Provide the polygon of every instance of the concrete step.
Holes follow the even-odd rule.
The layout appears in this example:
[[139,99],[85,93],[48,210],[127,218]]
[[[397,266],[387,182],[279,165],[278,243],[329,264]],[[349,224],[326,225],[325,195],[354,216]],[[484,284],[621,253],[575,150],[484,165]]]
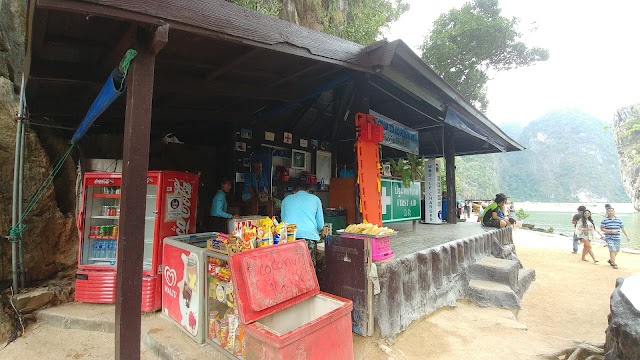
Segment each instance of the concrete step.
[[[145,352],[153,355],[163,360],[189,360],[206,359],[221,360],[228,359],[226,354],[207,344],[197,344],[186,335],[173,323],[159,313],[143,314],[141,326],[141,342]],[[37,319],[50,326],[66,329],[100,332],[111,334],[115,332],[115,305],[78,303],[74,302],[55,307],[41,310],[37,312]]]
[[516,292],[519,298],[522,299],[523,295],[528,289],[530,285],[536,278],[536,274],[534,269],[520,269],[518,275],[518,284]]
[[477,280],[484,280],[499,283],[508,286],[512,291],[516,291],[518,287],[518,277],[519,265],[517,261],[512,260],[508,260],[492,257],[486,257],[470,266],[470,279]]
[[472,279],[469,283],[467,294],[467,298],[480,306],[489,307],[495,307],[509,309],[520,309],[520,299],[516,293],[507,285],[495,282],[483,280]]

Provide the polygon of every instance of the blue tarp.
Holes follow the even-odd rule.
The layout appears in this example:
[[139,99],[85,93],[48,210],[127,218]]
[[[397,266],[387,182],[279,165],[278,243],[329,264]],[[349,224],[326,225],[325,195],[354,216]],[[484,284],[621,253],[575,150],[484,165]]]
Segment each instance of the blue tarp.
[[78,142],[86,133],[96,119],[114,102],[117,97],[123,93],[126,89],[123,82],[124,76],[117,68],[114,69],[105,83],[102,89],[92,104],[86,115],[74,134],[71,140],[72,145]]

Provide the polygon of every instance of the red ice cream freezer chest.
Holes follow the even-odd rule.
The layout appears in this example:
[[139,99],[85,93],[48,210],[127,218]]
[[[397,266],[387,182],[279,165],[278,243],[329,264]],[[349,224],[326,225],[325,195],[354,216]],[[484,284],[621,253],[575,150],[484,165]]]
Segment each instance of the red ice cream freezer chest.
[[281,244],[235,254],[230,257],[229,263],[232,276],[235,280],[233,289],[240,318],[240,326],[244,329],[247,360],[258,359],[319,359],[353,359],[352,327],[351,312],[353,306],[350,300],[322,292],[319,287],[306,242],[296,241],[292,243]]

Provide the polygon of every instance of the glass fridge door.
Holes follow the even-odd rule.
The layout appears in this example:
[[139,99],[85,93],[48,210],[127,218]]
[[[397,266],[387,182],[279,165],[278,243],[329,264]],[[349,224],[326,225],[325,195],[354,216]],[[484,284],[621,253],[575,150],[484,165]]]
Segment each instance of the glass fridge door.
[[144,240],[143,269],[143,271],[151,271],[153,260],[153,250],[156,224],[156,220],[158,216],[157,205],[157,192],[158,184],[147,184],[145,217]]
[[95,266],[114,266],[116,262],[116,254],[118,234],[118,224],[120,209],[120,186],[92,186],[86,187],[85,215],[83,231],[83,238],[81,250],[81,264]]

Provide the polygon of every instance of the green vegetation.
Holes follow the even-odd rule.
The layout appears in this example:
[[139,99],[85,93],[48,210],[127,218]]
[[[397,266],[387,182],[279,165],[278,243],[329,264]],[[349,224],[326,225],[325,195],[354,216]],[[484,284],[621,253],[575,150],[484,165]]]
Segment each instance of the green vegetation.
[[498,192],[505,192],[513,201],[564,202],[579,202],[584,200],[610,202],[628,202],[629,198],[623,188],[618,164],[617,153],[611,130],[603,130],[604,122],[583,112],[575,110],[561,110],[551,112],[532,122],[517,134],[508,134],[525,147],[524,151],[460,157],[456,158],[456,181],[459,198],[490,198]]
[[[321,27],[324,32],[364,45],[369,45],[380,38],[383,30],[387,29],[389,24],[399,19],[399,17],[409,9],[409,5],[402,0],[352,0],[348,1],[328,0],[309,0],[301,1],[294,1],[296,14],[302,25],[315,28]],[[268,15],[285,18],[282,4],[283,0],[226,0],[236,4]]]
[[486,85],[492,73],[531,65],[539,61],[545,61],[550,57],[547,49],[536,47],[529,47],[520,40],[522,34],[518,31],[519,19],[503,17],[497,0],[474,0],[465,4],[459,9],[455,8],[441,15],[433,24],[433,28],[421,47],[423,60],[470,101],[484,111],[487,109],[488,103],[486,92]]
[[282,4],[280,0],[226,0],[235,4],[258,12],[267,15],[278,17],[278,16],[282,9]]
[[329,24],[327,33],[364,45],[371,44],[381,37],[383,30],[388,28],[389,24],[399,19],[399,17],[409,9],[409,5],[402,0],[370,0],[350,1],[346,17],[340,12],[335,10],[335,1],[328,1],[329,6],[326,12]]
[[634,165],[640,165],[640,103],[627,108],[628,114],[626,120],[620,124],[618,132],[619,140],[623,148],[622,150],[629,159],[630,163]]
[[524,220],[530,216],[530,214],[526,213],[524,209],[520,209],[516,211],[516,216],[518,220],[519,221],[520,221]]
[[419,157],[411,153],[407,153],[407,159],[398,159],[397,161],[393,159],[389,159],[392,175],[401,178],[405,188],[409,188],[411,186],[411,182],[419,180],[424,178],[424,165],[425,157]]

